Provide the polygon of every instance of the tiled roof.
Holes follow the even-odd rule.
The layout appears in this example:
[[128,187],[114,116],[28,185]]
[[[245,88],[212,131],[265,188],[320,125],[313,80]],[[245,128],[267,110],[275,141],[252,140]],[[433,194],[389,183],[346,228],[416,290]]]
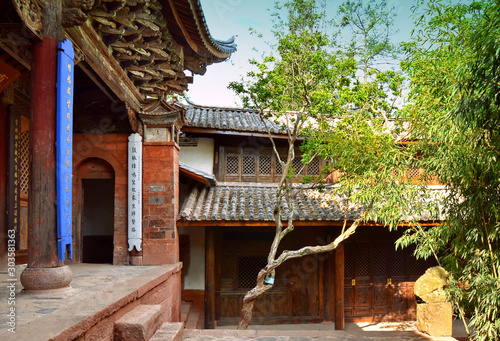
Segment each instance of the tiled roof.
[[[195,187],[184,201],[180,213],[180,219],[188,221],[273,221],[273,208],[276,201],[276,185],[252,183],[218,183],[217,187]],[[358,210],[352,207],[347,210],[342,205],[340,197],[336,197],[321,195],[317,190],[305,189],[297,194],[293,199],[294,220],[299,221],[344,221],[344,212],[347,211],[347,217],[350,221],[360,216]],[[284,215],[288,215],[288,207],[286,207]]]
[[[194,105],[189,105],[187,112],[186,118],[188,122],[186,126],[191,127],[217,129],[228,131],[239,131],[252,132],[267,133],[266,127],[260,118],[257,111],[248,109],[232,108],[206,107]],[[266,124],[272,133],[279,134],[285,131],[278,125],[266,119]]]
[[[248,183],[236,183],[220,182],[214,187],[194,187],[181,206],[179,218],[185,222],[207,221],[240,221],[269,222],[273,221],[273,211],[276,200],[276,184]],[[295,221],[343,221],[346,213],[348,220],[353,220],[359,217],[362,207],[350,204],[349,208],[338,193],[334,195],[326,191],[321,194],[318,190],[303,188],[292,200]],[[442,200],[447,193],[445,186],[428,186],[429,191],[422,200],[426,202]],[[416,217],[408,215],[406,219],[415,218],[421,221],[443,220],[444,218],[441,213],[433,214],[429,212],[425,212]],[[285,206],[285,216],[287,216],[289,207]]]
[[184,172],[193,174],[201,177],[205,179],[207,184],[211,187],[216,185],[217,183],[215,176],[213,175],[197,169],[182,162],[179,162],[179,167],[181,172],[185,171]]

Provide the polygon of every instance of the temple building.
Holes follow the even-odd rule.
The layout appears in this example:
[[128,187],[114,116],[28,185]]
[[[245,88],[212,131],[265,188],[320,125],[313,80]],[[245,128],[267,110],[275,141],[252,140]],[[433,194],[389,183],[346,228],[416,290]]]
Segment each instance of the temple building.
[[164,321],[178,321],[180,317],[180,285],[179,240],[176,224],[178,208],[178,133],[185,120],[185,111],[168,103],[169,96],[183,93],[198,75],[203,75],[211,64],[227,60],[236,49],[234,38],[221,42],[210,35],[199,0],[102,0],[64,1],[17,0],[4,2],[0,16],[0,210],[6,214],[0,215],[0,258],[2,269],[13,268],[14,264],[28,264],[21,275],[19,287],[35,292],[70,287],[73,277],[70,265],[81,263],[110,263],[116,265],[171,265],[162,285],[154,287],[148,295],[155,298],[163,286],[170,288],[169,300],[148,298],[148,304],[162,304],[161,313]]

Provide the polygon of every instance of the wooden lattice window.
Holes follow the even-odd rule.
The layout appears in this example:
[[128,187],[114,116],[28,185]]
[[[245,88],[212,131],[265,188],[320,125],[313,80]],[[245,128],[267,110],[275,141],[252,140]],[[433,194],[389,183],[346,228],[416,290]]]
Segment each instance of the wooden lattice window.
[[370,276],[370,244],[367,242],[357,242],[356,257],[356,277],[363,277]]
[[251,155],[253,156],[244,155],[243,158],[243,174],[248,175],[255,175],[256,171],[255,158],[255,156]]
[[20,140],[20,146],[19,150],[20,160],[20,185],[21,191],[24,196],[28,196],[29,184],[29,131],[25,131],[21,133]]
[[229,174],[234,175],[238,175],[239,173],[239,156],[229,155],[226,158],[226,173]]
[[[282,167],[278,159],[270,147],[260,148],[240,147],[231,147],[227,146],[221,148],[222,160],[226,161],[219,166],[219,177],[221,181],[265,182],[278,182],[282,174]],[[321,163],[319,159],[315,158],[307,165],[303,165],[301,156],[297,155],[294,159],[291,166],[295,169],[296,172],[300,172],[299,178],[304,175],[311,175],[309,176],[319,175]],[[281,160],[286,162],[287,158],[286,153],[286,149],[280,149]]]
[[392,276],[405,276],[406,274],[406,261],[405,261],[407,256],[411,256],[406,251],[406,249],[402,249],[404,250],[393,250],[392,259]]
[[[278,159],[276,157],[276,174],[281,175],[283,172],[282,166]],[[287,157],[281,156],[280,157],[281,161],[285,163],[285,165],[287,161]]]
[[270,156],[262,155],[260,156],[259,157],[259,172],[260,174],[271,175],[272,166],[271,168],[272,157]]
[[262,268],[267,265],[267,260],[266,256],[247,256],[243,257],[238,257],[238,288],[253,288],[256,284],[257,275]]
[[302,158],[302,156],[298,155],[292,160],[292,166],[295,171],[295,174],[303,174],[304,169],[304,165],[301,160]]
[[307,172],[309,176],[314,176],[319,175],[320,171],[320,160],[317,158],[313,158],[307,166]]

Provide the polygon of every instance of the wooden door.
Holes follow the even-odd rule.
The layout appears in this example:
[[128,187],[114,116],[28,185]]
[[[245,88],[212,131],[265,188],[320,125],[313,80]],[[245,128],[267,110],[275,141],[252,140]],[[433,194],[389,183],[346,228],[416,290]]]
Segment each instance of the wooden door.
[[[320,258],[311,256],[288,261],[278,268],[276,272],[274,287],[260,299],[256,303],[254,310],[252,323],[259,324],[272,324],[316,322],[324,321],[324,300],[323,296],[324,286],[324,261]],[[222,241],[220,249],[216,251],[216,264],[220,264],[220,268],[216,272],[220,274],[217,279],[216,300],[216,319],[218,325],[233,325],[238,322],[244,294],[254,286],[258,272],[267,264],[267,258],[273,234],[259,233],[226,232],[221,234]],[[297,247],[293,241],[283,245],[288,249]]]
[[395,250],[394,243],[397,235],[391,235],[387,232],[374,230],[367,233],[361,233],[345,243],[345,249],[344,308],[346,321],[402,320],[414,318],[416,305],[413,293],[414,282],[424,273],[427,268],[435,265],[432,260],[424,261],[415,259],[412,255],[412,249]]

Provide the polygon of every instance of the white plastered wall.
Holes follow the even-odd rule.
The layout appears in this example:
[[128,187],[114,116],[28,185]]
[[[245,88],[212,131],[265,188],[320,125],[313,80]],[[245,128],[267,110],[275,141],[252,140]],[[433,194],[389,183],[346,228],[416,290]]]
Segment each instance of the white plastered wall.
[[214,152],[214,139],[210,138],[203,138],[199,137],[198,140],[197,146],[181,146],[179,156],[179,160],[184,163],[198,170],[211,174],[213,174]]
[[186,273],[184,280],[184,289],[193,290],[205,290],[205,227],[193,227],[179,226],[179,233],[183,235],[190,235],[190,263],[188,269],[183,269]]

